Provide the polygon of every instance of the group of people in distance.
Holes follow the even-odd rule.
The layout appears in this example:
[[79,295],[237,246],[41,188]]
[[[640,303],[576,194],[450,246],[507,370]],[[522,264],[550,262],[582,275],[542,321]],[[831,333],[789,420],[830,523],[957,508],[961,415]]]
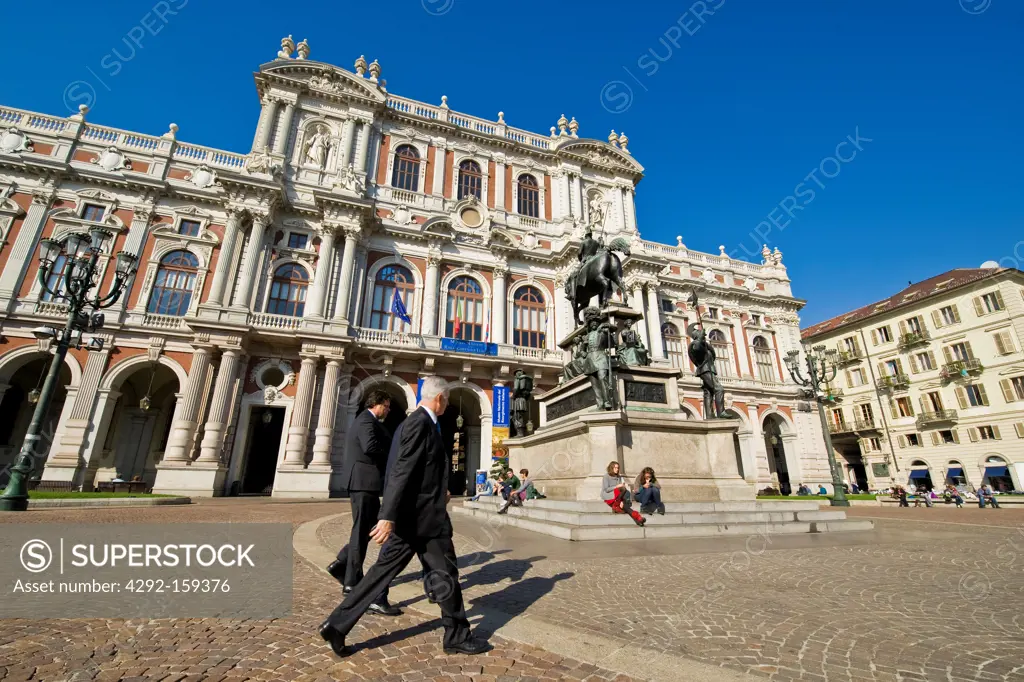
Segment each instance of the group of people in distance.
[[[922,503],[927,507],[932,507],[936,500],[942,499],[944,503],[955,503],[957,508],[963,508],[965,499],[978,502],[979,507],[984,509],[987,505],[992,508],[1001,508],[990,485],[985,484],[973,492],[962,492],[952,484],[948,484],[940,495],[934,491],[929,491],[922,487],[918,487],[914,493],[914,506],[918,508]],[[908,491],[902,486],[896,486],[891,492],[892,498],[898,500],[900,507],[909,507]]]

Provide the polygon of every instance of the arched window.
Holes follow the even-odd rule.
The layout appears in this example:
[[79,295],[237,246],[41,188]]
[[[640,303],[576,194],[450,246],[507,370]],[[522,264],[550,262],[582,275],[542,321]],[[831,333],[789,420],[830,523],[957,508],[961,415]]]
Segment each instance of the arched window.
[[479,283],[474,279],[464,276],[455,278],[449,285],[447,302],[445,336],[449,338],[455,338],[479,341],[483,340],[484,314],[484,296]]
[[730,345],[724,334],[721,330],[715,329],[708,332],[707,337],[716,354],[716,368],[719,377],[732,377]]
[[482,189],[483,177],[480,165],[475,161],[467,159],[461,162],[459,168],[459,176],[458,199],[461,200],[474,196],[478,199],[482,199]]
[[540,212],[539,190],[537,181],[532,175],[524,174],[519,177],[518,184],[518,214],[525,217],[539,218]]
[[403,321],[395,312],[396,308],[395,295],[399,297],[402,306],[411,319],[411,313],[415,288],[415,282],[412,274],[407,268],[400,265],[387,265],[379,270],[374,281],[369,324],[370,328],[391,331],[410,331],[411,325]]
[[682,369],[685,365],[684,353],[685,347],[683,339],[677,326],[670,322],[662,324],[661,331],[665,356],[670,360],[672,367]]
[[543,296],[539,290],[532,286],[526,286],[517,290],[514,297],[513,334],[513,345],[543,349],[546,345],[546,308]]
[[420,155],[416,148],[410,145],[402,145],[396,150],[393,173],[392,187],[417,193],[420,168]]
[[162,315],[183,316],[189,309],[198,272],[199,261],[195,255],[187,251],[174,251],[164,256],[161,260],[147,308],[148,312]]
[[304,268],[296,264],[286,264],[276,269],[272,282],[266,313],[297,317],[301,317],[304,312],[304,306],[308,284],[308,275]]
[[[55,260],[46,281],[46,288],[55,293],[52,296],[47,290],[43,290],[41,300],[46,302],[57,300],[60,293],[62,293],[65,283],[65,276],[67,269],[73,265],[74,261],[88,253],[88,243],[80,243],[78,250],[71,259],[63,251]],[[60,242],[65,245],[65,240],[61,239]]]
[[756,336],[752,341],[757,369],[758,377],[762,382],[771,383],[777,383],[776,368],[772,350],[766,340],[763,336]]

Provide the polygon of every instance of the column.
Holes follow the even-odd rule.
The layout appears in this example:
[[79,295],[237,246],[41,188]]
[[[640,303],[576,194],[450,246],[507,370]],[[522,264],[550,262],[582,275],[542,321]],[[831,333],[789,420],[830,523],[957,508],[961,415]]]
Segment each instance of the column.
[[233,260],[235,247],[239,229],[240,216],[237,211],[229,210],[223,240],[219,250],[218,260],[209,295],[206,304],[217,307],[222,305],[228,281],[231,275],[231,264]]
[[[633,282],[633,293],[631,299],[631,307],[637,312],[644,315],[643,286],[642,282]],[[639,324],[634,327],[639,333],[645,346],[650,350],[651,346],[649,338],[647,322],[645,314],[644,320]]]
[[325,227],[320,230],[321,242],[312,286],[309,292],[305,307],[305,317],[311,317],[320,318],[324,317],[324,305],[326,301],[331,268],[334,260],[334,243],[335,235],[334,228]]
[[265,150],[268,146],[280,104],[279,100],[269,100],[264,105],[261,118],[258,136],[254,145],[254,150]]
[[292,467],[303,467],[305,463],[305,455],[311,410],[315,386],[317,367],[318,362],[316,356],[303,356],[300,370],[297,390],[291,413],[291,419],[285,453],[284,465]]
[[368,169],[368,159],[367,155],[372,128],[370,122],[364,121],[360,121],[360,125],[361,129],[359,133],[355,158],[356,169],[365,174]]
[[49,465],[56,464],[60,466],[76,467],[90,433],[93,429],[92,418],[94,405],[101,380],[106,370],[111,351],[112,340],[107,336],[104,350],[89,352],[80,382],[73,398],[69,389],[66,402],[74,404],[69,414],[65,408],[66,418],[60,424],[62,431],[60,438],[53,441],[60,445],[56,448],[51,447]]
[[563,219],[572,216],[572,208],[570,192],[570,177],[568,172],[563,172],[563,174],[558,180],[558,192],[560,200],[559,203],[561,207],[559,219]]
[[505,165],[506,157],[503,155],[495,155],[491,158],[495,161],[495,210],[504,213],[505,209],[505,177],[506,169]]
[[439,268],[441,259],[439,254],[428,254],[421,318],[422,335],[432,336],[436,334],[437,308],[439,283]]
[[582,184],[580,176],[578,174],[574,174],[572,178],[572,187],[571,191],[572,195],[572,204],[574,204],[574,209],[573,214],[574,218],[583,218]]
[[507,269],[499,263],[493,270],[493,286],[492,309],[491,338],[494,343],[506,344],[506,296],[507,292],[506,285]]
[[665,357],[663,341],[661,333],[660,303],[658,299],[656,284],[648,284],[647,291],[647,302],[648,328],[651,344],[650,348],[653,361],[663,361]]
[[625,206],[624,206],[626,221],[625,226],[628,231],[636,231],[636,219],[634,197],[635,190],[632,188],[625,189]]
[[571,312],[569,309],[568,300],[561,293],[566,281],[564,275],[560,274],[555,279],[556,290],[554,303],[555,325],[555,337],[549,345],[551,348],[555,348],[557,343],[566,337],[575,328],[575,324],[570,321]]
[[446,160],[446,155],[447,145],[442,143],[434,145],[435,153],[433,168],[432,191],[432,196],[442,197],[444,190],[444,172]]
[[210,365],[210,349],[200,346],[193,351],[192,362],[185,388],[178,401],[172,419],[172,425],[163,462],[164,464],[173,463],[184,464],[189,458],[190,445],[197,426],[197,419]]
[[338,406],[338,393],[341,361],[337,359],[332,359],[327,361],[314,444],[311,466],[318,467],[331,467],[331,453],[335,422]]
[[257,272],[257,268],[263,251],[263,242],[266,229],[270,221],[269,215],[254,216],[249,241],[246,248],[245,257],[242,267],[242,273],[233,306],[248,309]]
[[284,113],[282,119],[282,124],[279,128],[279,136],[275,139],[274,144],[273,152],[278,155],[282,155],[286,154],[287,148],[287,143],[290,136],[295,109],[295,104],[290,102],[285,105]]
[[344,229],[344,242],[341,271],[338,286],[337,304],[335,311],[335,319],[342,322],[348,323],[349,308],[353,286],[353,275],[355,254],[357,242],[360,231],[360,227],[349,227]]
[[22,226],[14,243],[11,248],[6,265],[0,277],[0,310],[6,300],[13,300],[32,259],[31,254],[39,240],[42,229],[45,223],[47,212],[53,200],[54,192],[53,187],[41,187],[33,192],[32,202],[23,220]]
[[236,349],[225,349],[222,353],[220,365],[218,370],[209,414],[204,430],[204,435],[201,445],[200,455],[197,461],[218,464],[220,459],[227,422],[227,417],[234,391],[240,352]]
[[624,230],[626,224],[624,210],[623,191],[621,187],[615,187],[612,194],[613,202],[613,208],[616,219],[617,226],[620,230]]
[[352,161],[352,149],[357,121],[358,120],[349,118],[344,123],[344,127],[341,154],[341,168],[346,168]]

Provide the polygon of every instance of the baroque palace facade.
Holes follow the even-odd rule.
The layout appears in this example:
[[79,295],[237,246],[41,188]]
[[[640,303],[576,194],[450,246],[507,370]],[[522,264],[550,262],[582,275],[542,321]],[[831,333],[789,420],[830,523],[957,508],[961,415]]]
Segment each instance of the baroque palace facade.
[[836,400],[828,411],[830,432],[850,482],[881,489],[891,484],[941,489],[950,483],[966,491],[987,483],[996,491],[1024,490],[1024,346],[1024,273],[1014,268],[1002,268],[992,260],[979,268],[955,269],[911,285],[891,297],[808,327],[802,334],[807,346],[824,345],[837,351],[840,369],[829,391]]
[[[353,72],[308,59],[309,45],[285,40],[276,60],[262,65],[254,76],[262,107],[249,155],[181,143],[175,124],[161,137],[122,131],[86,122],[87,109],[67,119],[0,107],[0,386],[4,424],[0,429],[0,465],[10,464],[21,445],[51,342],[32,335],[37,327],[59,325],[65,310],[38,283],[37,243],[101,224],[114,235],[101,259],[103,287],[113,276],[109,255],[124,250],[140,255],[140,270],[125,297],[106,313],[102,351],[71,350],[36,464],[40,477],[88,486],[114,476],[140,476],[158,491],[199,495],[264,494],[324,497],[337,491],[331,476],[342,460],[345,432],[368,388],[383,388],[392,395],[392,427],[415,407],[419,378],[437,374],[451,382],[451,406],[440,422],[453,459],[452,492],[461,493],[508,429],[507,389],[518,367],[531,373],[540,392],[557,384],[564,355],[556,343],[574,328],[563,288],[587,224],[607,240],[622,235],[633,243],[623,266],[629,304],[646,315],[640,331],[656,362],[679,366],[683,407],[696,418],[701,412],[700,388],[685,353],[685,328],[700,314],[716,346],[729,409],[741,422],[738,445],[745,477],[752,482],[822,482],[829,479],[817,417],[783,371],[782,355],[800,347],[798,309],[780,252],[764,250],[760,265],[695,251],[640,239],[633,198],[644,169],[630,154],[625,134],[602,140],[580,138],[576,121],[562,117],[546,136],[450,110],[389,94],[378,63],[358,59]],[[696,288],[702,310],[688,310],[685,299]]]

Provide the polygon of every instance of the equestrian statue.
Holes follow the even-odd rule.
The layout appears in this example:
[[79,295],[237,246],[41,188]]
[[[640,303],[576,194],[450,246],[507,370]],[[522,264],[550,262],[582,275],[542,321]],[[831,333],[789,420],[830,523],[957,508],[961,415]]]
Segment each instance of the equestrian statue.
[[578,326],[584,324],[579,313],[588,306],[591,299],[596,294],[599,298],[599,308],[603,308],[612,298],[616,287],[624,299],[625,294],[621,279],[622,275],[621,259],[613,252],[620,252],[626,256],[630,255],[630,244],[626,239],[619,237],[612,239],[608,245],[604,244],[603,239],[594,239],[591,227],[588,226],[578,254],[579,267],[568,277],[565,286],[565,296],[572,303],[574,323]]

